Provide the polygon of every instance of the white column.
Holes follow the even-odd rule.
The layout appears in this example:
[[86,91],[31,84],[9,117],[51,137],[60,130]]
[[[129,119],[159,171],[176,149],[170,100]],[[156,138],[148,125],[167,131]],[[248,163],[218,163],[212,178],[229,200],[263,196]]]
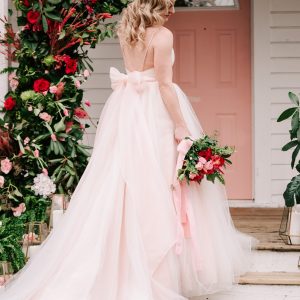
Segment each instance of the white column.
[[255,206],[267,206],[271,205],[271,103],[270,94],[271,90],[270,85],[270,0],[252,0],[252,39],[253,67],[252,73],[253,75],[253,101],[254,147],[254,162]]
[[[7,74],[1,74],[0,77],[0,103],[3,101],[4,97],[4,96],[7,92],[8,86]],[[7,18],[8,14],[8,0],[1,0],[0,3],[0,16],[2,19],[5,15]],[[7,67],[7,61],[2,53],[1,55],[0,53],[0,70],[1,70],[6,67]],[[1,21],[0,24],[0,31],[2,35],[4,31],[4,25]]]

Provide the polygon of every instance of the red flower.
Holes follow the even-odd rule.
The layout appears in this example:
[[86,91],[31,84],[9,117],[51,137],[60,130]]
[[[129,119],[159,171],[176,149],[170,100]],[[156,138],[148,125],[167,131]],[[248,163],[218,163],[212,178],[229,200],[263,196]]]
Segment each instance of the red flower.
[[37,23],[40,18],[40,13],[37,11],[30,10],[27,14],[27,19],[30,24],[32,24],[32,25]]
[[224,158],[218,155],[213,155],[211,158],[212,161],[215,169],[218,169],[223,166],[225,162]]
[[31,6],[30,5],[30,4],[29,0],[23,0],[23,5],[27,7]]
[[16,102],[11,96],[7,98],[4,103],[4,108],[7,110],[11,110],[15,107],[16,103]]
[[209,149],[203,150],[198,152],[198,156],[203,157],[207,160],[207,161],[211,159],[212,153],[212,152],[211,148],[207,148]]
[[91,14],[95,11],[94,10],[91,6],[87,5],[86,4],[86,8],[89,14]]
[[192,179],[189,180],[193,181],[197,181],[197,182],[202,180],[204,178],[204,174],[200,173],[199,173]]
[[93,4],[96,4],[98,0],[91,0],[89,1]]
[[100,14],[103,19],[112,18],[112,15],[109,13],[102,13]]
[[83,109],[79,107],[77,107],[74,111],[75,116],[76,116],[81,119],[89,118],[88,117],[88,116],[87,112]]
[[47,80],[43,78],[42,78],[35,80],[33,87],[34,91],[37,92],[41,93],[44,92],[48,91],[50,86],[50,82]]
[[77,60],[75,59],[73,59],[68,56],[67,55],[64,59],[64,61],[66,65],[66,66],[65,70],[66,74],[74,74],[76,72],[77,68]]

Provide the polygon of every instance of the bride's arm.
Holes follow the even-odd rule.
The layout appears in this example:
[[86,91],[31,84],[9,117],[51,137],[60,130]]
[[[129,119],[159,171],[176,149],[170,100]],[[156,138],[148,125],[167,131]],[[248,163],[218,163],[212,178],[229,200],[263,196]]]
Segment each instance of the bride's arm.
[[172,80],[173,76],[172,63],[172,59],[171,54],[173,47],[173,35],[168,29],[164,28],[159,33],[153,44],[154,48],[154,67],[156,78],[158,82],[161,95],[164,103],[174,123],[175,129],[175,137],[178,142],[185,137],[189,135],[189,132],[186,125],[181,111],[177,94],[176,94]]

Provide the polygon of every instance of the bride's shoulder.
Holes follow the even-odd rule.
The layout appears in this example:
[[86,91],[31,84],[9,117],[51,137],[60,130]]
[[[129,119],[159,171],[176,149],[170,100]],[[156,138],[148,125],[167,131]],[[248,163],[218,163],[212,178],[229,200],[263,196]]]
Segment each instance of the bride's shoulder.
[[160,44],[161,43],[168,43],[173,42],[173,35],[172,31],[171,31],[167,28],[163,26],[162,26],[156,36],[156,43]]

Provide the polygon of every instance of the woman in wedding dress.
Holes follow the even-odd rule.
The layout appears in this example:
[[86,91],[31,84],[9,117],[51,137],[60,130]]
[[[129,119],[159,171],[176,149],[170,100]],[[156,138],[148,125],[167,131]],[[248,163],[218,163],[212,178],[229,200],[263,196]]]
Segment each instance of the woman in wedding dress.
[[180,217],[175,205],[172,186],[176,172],[177,145],[186,135],[197,139],[204,134],[188,100],[179,87],[172,82],[172,67],[174,60],[172,32],[162,26],[174,12],[174,0],[134,0],[123,12],[118,31],[126,69],[126,75],[112,67],[110,73],[113,91],[107,101],[100,118],[93,152],[88,165],[72,197],[71,203],[61,222],[50,234],[39,251],[5,288],[0,291],[0,300],[183,300],[228,289],[247,268],[251,239],[235,230],[230,216],[224,186],[204,180],[200,184],[192,183],[186,188],[187,212],[191,235],[184,235]]

